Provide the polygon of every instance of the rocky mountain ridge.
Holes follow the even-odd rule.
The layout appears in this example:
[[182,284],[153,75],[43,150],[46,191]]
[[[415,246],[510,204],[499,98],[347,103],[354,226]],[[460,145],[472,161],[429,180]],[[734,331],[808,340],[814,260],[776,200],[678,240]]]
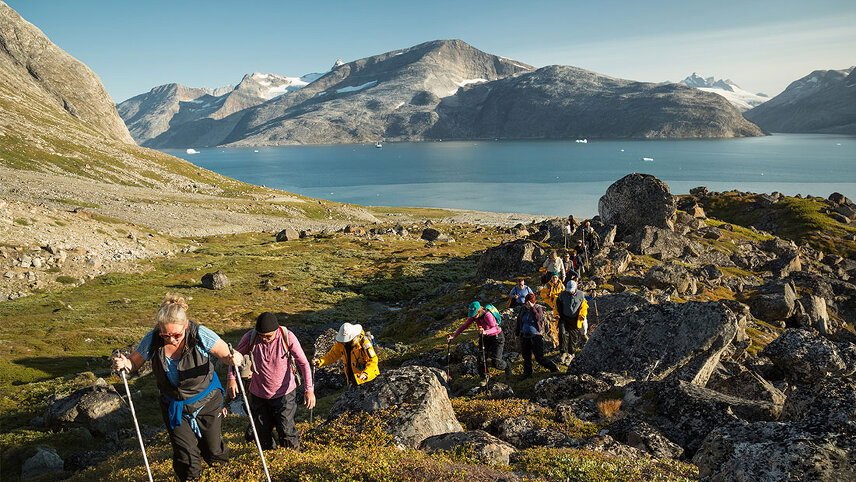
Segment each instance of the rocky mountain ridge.
[[157,147],[202,147],[218,145],[245,146],[332,143],[363,143],[386,139],[392,141],[415,141],[449,139],[547,139],[628,137],[645,138],[676,137],[728,137],[762,135],[760,129],[745,120],[722,98],[672,84],[653,84],[621,80],[571,67],[551,66],[537,70],[521,62],[487,54],[459,40],[438,40],[335,66],[331,71],[293,95],[283,96],[218,120],[203,119],[172,128],[148,143]]
[[746,118],[756,123],[768,132],[805,133],[856,134],[856,73],[856,69],[852,67],[847,69],[837,70],[819,70],[793,82],[781,93],[765,103],[745,112]]

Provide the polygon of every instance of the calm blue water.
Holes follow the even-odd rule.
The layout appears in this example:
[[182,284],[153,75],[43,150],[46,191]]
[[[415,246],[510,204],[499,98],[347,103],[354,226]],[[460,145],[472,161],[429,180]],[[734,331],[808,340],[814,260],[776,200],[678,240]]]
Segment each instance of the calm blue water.
[[611,183],[632,171],[652,174],[669,183],[673,193],[686,193],[693,187],[704,185],[716,191],[733,190],[826,196],[835,190],[856,199],[856,136],[784,134],[758,138],[719,140],[673,140],[591,141],[587,144],[564,141],[441,142],[386,144],[381,150],[369,145],[296,146],[252,149],[200,148],[200,154],[189,155],[183,150],[164,151],[227,176],[258,185],[264,185],[314,197],[366,205],[445,207],[552,215],[595,215],[599,198]]

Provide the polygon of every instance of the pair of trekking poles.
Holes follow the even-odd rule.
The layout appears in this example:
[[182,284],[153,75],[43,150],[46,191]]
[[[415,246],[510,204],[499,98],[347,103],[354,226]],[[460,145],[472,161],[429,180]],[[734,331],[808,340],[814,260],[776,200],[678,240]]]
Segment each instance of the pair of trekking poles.
[[[272,482],[269,471],[251,411],[248,399],[239,370],[237,366],[233,366],[236,376],[253,433],[256,444],[262,463],[267,482]],[[143,439],[137,418],[129,387],[127,380],[127,371],[123,369],[120,372],[126,392],[128,401],[146,468],[149,482],[153,482],[153,479]],[[229,345],[230,354],[234,354],[233,347]],[[312,417],[312,410],[309,415]],[[313,368],[313,378],[314,376],[314,366]]]
[[[484,334],[480,332],[480,340],[482,359],[482,364],[484,369],[485,377],[485,385],[489,384],[490,377],[486,360],[484,340]],[[447,357],[446,372],[447,376],[451,381],[451,371],[450,367],[451,363],[451,342],[447,340]]]

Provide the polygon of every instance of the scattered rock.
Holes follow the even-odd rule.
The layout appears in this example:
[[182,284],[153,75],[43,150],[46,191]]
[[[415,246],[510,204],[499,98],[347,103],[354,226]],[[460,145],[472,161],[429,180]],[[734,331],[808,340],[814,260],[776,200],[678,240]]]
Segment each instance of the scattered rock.
[[21,477],[22,480],[28,480],[54,474],[62,473],[64,469],[64,463],[62,459],[54,449],[50,447],[38,447],[36,453],[25,461],[22,466]]
[[692,295],[697,292],[697,283],[695,277],[683,266],[673,263],[668,263],[655,266],[648,271],[644,280],[644,284],[650,288],[659,289],[665,289],[674,288],[678,294],[687,294]]
[[49,405],[44,417],[46,425],[54,428],[83,427],[88,429],[91,433],[105,435],[129,426],[130,414],[122,398],[113,387],[106,384],[103,380],[90,387],[81,389],[68,396],[54,401]]
[[790,317],[794,313],[796,298],[797,300],[795,287],[790,282],[772,281],[758,288],[758,292],[745,301],[749,307],[753,316],[759,319],[770,322],[783,321]]
[[424,228],[419,238],[428,241],[435,241],[439,239],[442,234],[438,229],[428,227],[430,228]]
[[680,446],[672,442],[653,426],[644,421],[628,418],[623,418],[609,425],[608,430],[608,434],[616,440],[627,445],[648,453],[654,457],[659,458],[669,458],[678,459],[683,455],[684,451]]
[[617,225],[618,229],[618,236],[623,238],[629,234],[637,232],[645,226],[652,226],[672,230],[676,207],[676,202],[667,185],[652,175],[634,173],[626,176],[612,184],[600,199],[598,206],[598,212],[604,223]]
[[292,228],[286,228],[277,233],[276,238],[275,238],[277,242],[281,242],[290,241],[296,240],[300,238],[300,233],[296,229]]
[[215,290],[221,290],[229,286],[230,282],[227,276],[221,271],[218,271],[214,273],[208,273],[203,276],[201,280],[202,286],[208,289]]
[[422,441],[419,448],[428,452],[445,451],[451,452],[462,449],[475,456],[476,459],[483,463],[497,465],[508,465],[510,455],[515,452],[515,447],[481,430],[473,430],[475,431],[455,432],[431,436]]
[[525,240],[514,240],[486,250],[480,259],[476,269],[477,276],[484,278],[508,278],[520,274],[527,274],[537,271],[546,256],[546,250],[533,241]]
[[853,350],[853,345],[845,342],[841,346],[848,347],[841,351],[837,344],[825,338],[800,329],[788,329],[780,336],[765,347],[761,354],[767,357],[780,369],[792,379],[805,383],[810,383],[828,376],[851,376],[856,370],[856,360],[852,359],[850,354]]

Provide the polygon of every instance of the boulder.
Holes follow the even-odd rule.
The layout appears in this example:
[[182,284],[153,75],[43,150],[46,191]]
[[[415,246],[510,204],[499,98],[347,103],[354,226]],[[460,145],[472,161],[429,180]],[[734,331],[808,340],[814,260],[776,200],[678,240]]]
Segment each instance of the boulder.
[[737,374],[726,378],[712,380],[708,384],[706,388],[728,395],[743,399],[760,401],[771,404],[776,415],[780,414],[786,398],[784,394],[771,383],[752,371],[744,370]]
[[544,400],[550,405],[583,396],[599,394],[626,384],[630,381],[618,375],[607,373],[597,373],[593,375],[587,374],[578,375],[574,374],[555,376],[543,379],[536,383],[534,391],[538,398]]
[[554,429],[540,427],[535,421],[525,417],[509,417],[496,423],[495,428],[497,437],[509,443],[519,449],[523,449],[535,447],[550,447],[550,448],[570,446],[573,441],[570,437]]
[[602,371],[625,374],[629,377],[639,380],[660,380],[671,377],[689,381],[704,386],[718,362],[722,353],[738,333],[738,317],[724,305],[714,302],[690,302],[680,304],[672,303],[645,306],[634,311],[629,309],[601,317],[601,322],[570,367],[570,372],[578,374],[595,374]]
[[556,419],[564,423],[578,423],[577,420],[587,421],[588,422],[597,423],[601,421],[602,417],[597,407],[596,399],[583,397],[561,402],[556,406]]
[[650,226],[643,226],[625,239],[629,242],[629,250],[635,254],[652,256],[659,259],[666,260],[680,257],[686,254],[697,256],[704,251],[698,243],[689,240],[683,236],[667,229]]
[[634,173],[626,176],[611,185],[599,200],[598,211],[603,223],[617,225],[618,235],[621,238],[641,230],[644,226],[653,226],[672,230],[676,207],[676,201],[666,184],[653,176],[645,174]]
[[667,290],[665,289],[674,288],[678,294],[687,294],[694,295],[697,291],[697,283],[695,277],[684,266],[673,263],[666,263],[652,268],[647,272],[643,282],[648,288]]
[[45,477],[51,474],[61,474],[64,469],[64,462],[55,449],[48,447],[38,447],[35,454],[23,463],[21,471],[21,480],[28,480]]
[[606,432],[616,440],[647,453],[656,458],[680,458],[684,452],[683,448],[671,441],[656,428],[644,421],[625,417],[609,425]]
[[[598,324],[601,319],[605,319],[620,311],[627,309],[640,309],[650,305],[650,302],[645,298],[635,293],[628,291],[618,293],[611,293],[593,298],[590,308],[590,312],[588,317],[590,323]],[[597,313],[594,313],[593,307],[595,300],[598,307]]]
[[300,238],[300,233],[296,229],[292,228],[286,228],[277,233],[276,238],[275,238],[277,242],[281,242],[297,240]]
[[229,286],[230,282],[227,276],[221,271],[218,271],[214,273],[207,273],[201,278],[201,282],[202,286],[208,289],[215,290],[221,290]]
[[347,391],[336,401],[331,410],[331,416],[335,417],[344,413],[361,411],[371,413],[382,411],[389,432],[397,444],[405,447],[418,448],[420,443],[430,436],[463,431],[462,427],[456,418],[447,393],[445,373],[441,370],[422,366],[409,366],[396,369],[383,373],[374,380],[356,390]]
[[513,446],[481,430],[473,430],[475,431],[455,432],[431,436],[421,442],[419,448],[430,453],[438,451],[454,452],[458,450],[463,450],[472,455],[480,462],[493,465],[508,465],[510,455],[516,451]]
[[760,287],[755,295],[751,296],[746,300],[746,304],[750,307],[751,312],[754,317],[764,321],[773,322],[782,322],[787,319],[793,314],[797,297],[795,288],[792,283],[781,281],[772,281]]
[[834,192],[828,196],[828,201],[834,205],[843,205],[850,204],[849,199],[842,194],[837,192]]
[[436,241],[441,237],[442,233],[438,230],[434,228],[429,227],[424,229],[420,235],[420,239],[427,241]]
[[856,475],[856,444],[853,437],[843,437],[839,434],[829,433],[813,433],[798,424],[772,422],[736,423],[714,429],[705,439],[692,461],[698,467],[701,481],[757,481],[761,482],[800,481],[842,481],[853,480]]
[[845,342],[841,342],[841,346],[825,338],[800,329],[789,329],[765,347],[761,354],[769,359],[792,380],[803,383],[810,383],[828,376],[851,376],[856,370],[856,360],[852,360],[853,345]]
[[769,421],[775,419],[776,413],[772,404],[733,397],[683,381],[670,381],[666,382],[635,382],[625,387],[625,393],[621,409],[629,417],[646,421],[661,432],[666,437],[683,448],[687,455],[693,455],[700,446],[705,436],[716,428],[736,421]]
[[829,377],[820,379],[809,385],[793,384],[789,389],[780,420],[785,421],[798,422],[815,430],[839,431],[848,429],[856,434],[856,379],[852,377]]
[[524,240],[514,240],[486,250],[479,260],[476,270],[476,275],[481,278],[508,278],[520,274],[530,274],[537,271],[541,266],[547,254],[544,248],[532,241]]
[[106,435],[130,426],[130,412],[122,398],[113,387],[107,384],[101,378],[91,387],[80,389],[65,397],[56,400],[49,404],[44,417],[45,425],[54,428],[61,428],[82,427],[94,434]]

